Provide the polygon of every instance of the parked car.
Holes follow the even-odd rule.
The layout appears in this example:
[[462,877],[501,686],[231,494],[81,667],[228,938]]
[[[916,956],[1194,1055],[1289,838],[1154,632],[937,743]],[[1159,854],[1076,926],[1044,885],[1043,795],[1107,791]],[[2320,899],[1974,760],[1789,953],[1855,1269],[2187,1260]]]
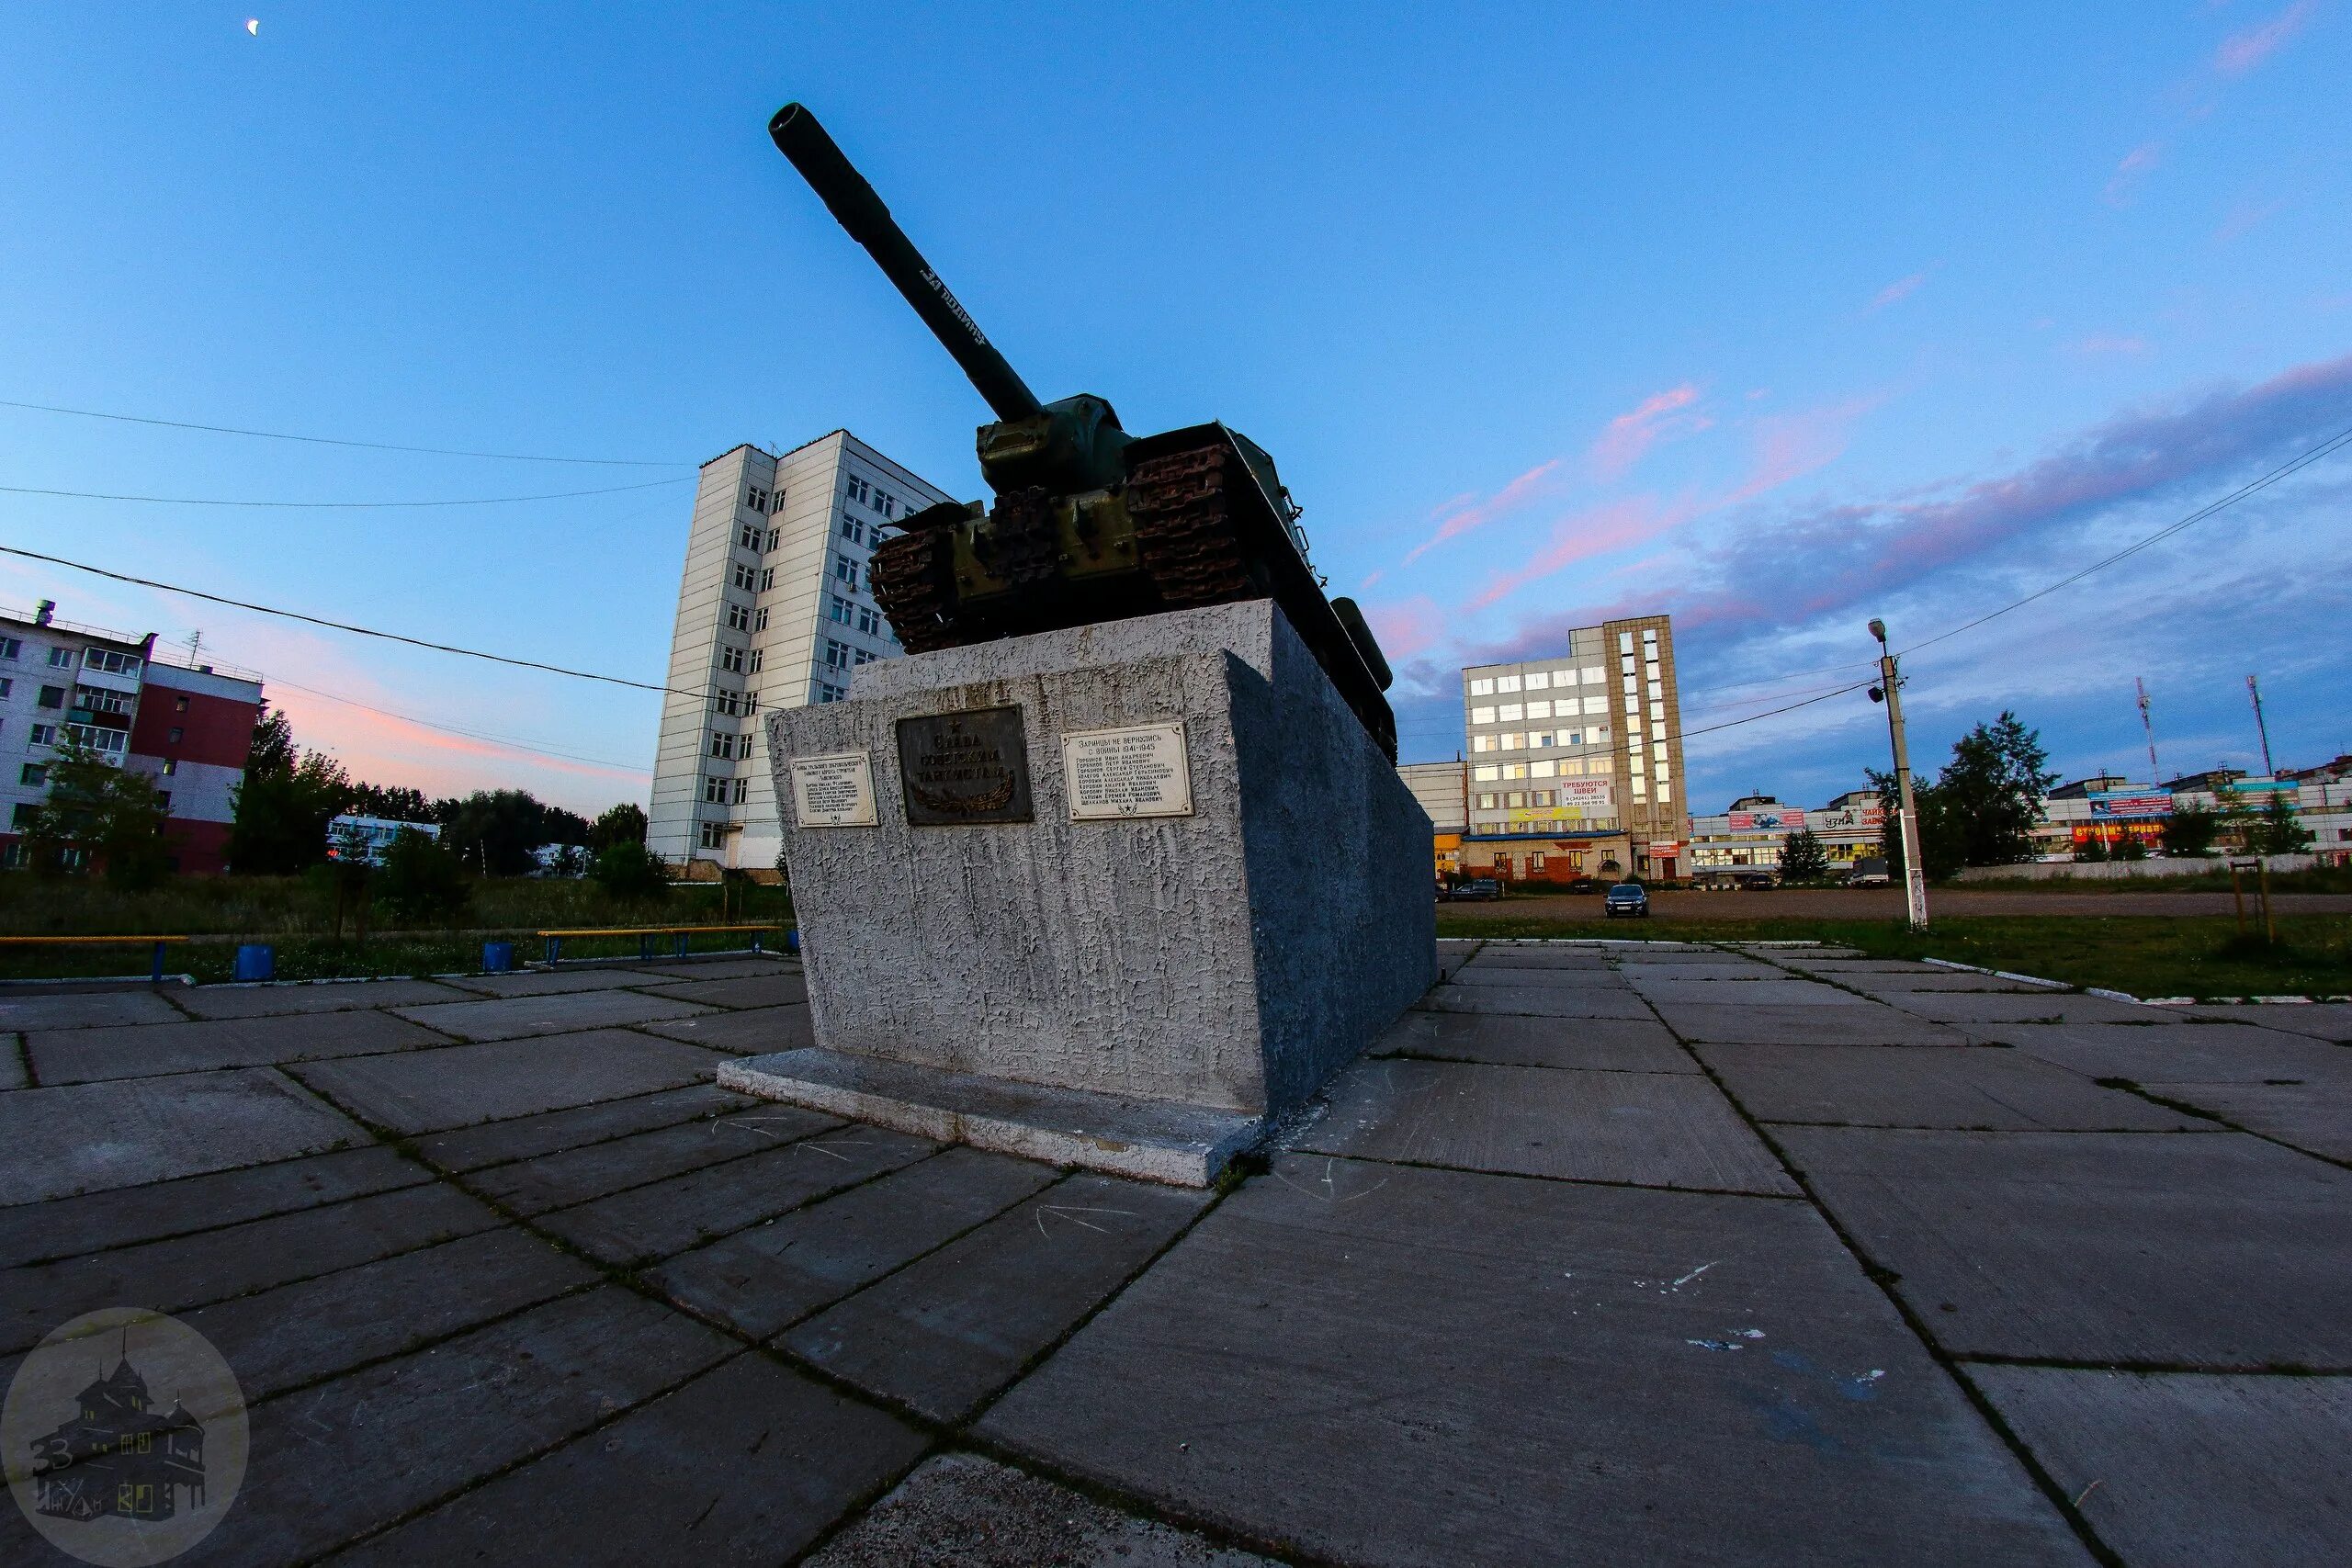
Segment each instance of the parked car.
[[1450,901],[1499,900],[1503,896],[1501,885],[1491,877],[1465,880],[1454,886],[1444,895]]
[[1566,885],[1565,891],[1571,894],[1587,895],[1602,893],[1604,885],[1590,876],[1576,876]]
[[1637,882],[1627,882],[1612,886],[1605,896],[1604,917],[1648,918],[1651,912],[1646,889]]
[[1890,885],[1888,863],[1883,858],[1860,857],[1852,862],[1847,879],[1849,886],[1884,886]]

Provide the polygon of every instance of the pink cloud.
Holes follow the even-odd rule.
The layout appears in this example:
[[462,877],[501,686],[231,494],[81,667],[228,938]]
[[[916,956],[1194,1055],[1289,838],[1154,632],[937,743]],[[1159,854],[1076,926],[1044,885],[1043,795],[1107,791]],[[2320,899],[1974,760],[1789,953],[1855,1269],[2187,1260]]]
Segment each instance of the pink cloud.
[[2219,46],[2214,60],[2215,68],[2224,75],[2240,76],[2260,65],[2301,31],[2316,9],[2315,0],[2299,0],[2269,21],[2231,36]]
[[1441,608],[1424,594],[1403,601],[1364,607],[1364,615],[1392,667],[1437,647],[1445,635],[1446,620]]
[[2154,344],[2144,337],[2134,334],[2094,333],[2069,344],[2068,348],[2075,354],[2087,356],[2116,355],[2132,357],[2144,356],[2154,352]]
[[1521,474],[1486,499],[1477,499],[1474,493],[1457,498],[1438,509],[1439,525],[1432,536],[1409,551],[1399,565],[1408,565],[1436,546],[1517,511],[1540,498],[1555,483],[1552,476],[1561,468],[1561,459],[1552,459]]
[[1661,509],[1654,498],[1644,496],[1611,502],[1575,513],[1555,522],[1546,545],[1515,570],[1497,575],[1464,608],[1474,611],[1489,607],[1529,583],[1581,561],[1646,541],[1690,521],[1702,508],[1687,502]]
[[1750,500],[1828,465],[1846,451],[1853,424],[1885,400],[1883,396],[1874,394],[1792,414],[1766,417],[1756,422],[1754,459],[1747,474],[1718,504],[1730,505]]
[[1587,455],[1593,473],[1604,481],[1622,478],[1663,436],[1683,431],[1705,430],[1714,422],[1703,414],[1682,412],[1696,403],[1701,394],[1694,384],[1685,383],[1650,396],[1634,410],[1611,419]]
[[1888,285],[1878,292],[1865,308],[1863,314],[1872,314],[1900,301],[1914,292],[1928,280],[1928,272],[1922,271],[1901,278]]
[[2121,159],[2104,187],[2103,197],[2110,205],[2125,205],[2138,182],[2160,164],[2164,149],[2163,142],[2152,141],[2134,148]]
[[2243,202],[2233,204],[2215,231],[2214,239],[2217,243],[2227,243],[2241,237],[2283,209],[2286,204],[2281,200],[2267,203]]

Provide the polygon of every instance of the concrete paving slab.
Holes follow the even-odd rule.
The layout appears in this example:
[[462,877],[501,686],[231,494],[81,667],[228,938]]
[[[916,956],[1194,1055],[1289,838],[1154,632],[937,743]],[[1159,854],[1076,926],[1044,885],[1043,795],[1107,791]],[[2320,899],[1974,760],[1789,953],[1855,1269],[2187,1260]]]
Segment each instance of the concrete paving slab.
[[187,1017],[154,989],[143,988],[70,993],[0,992],[0,1031],[59,1030],[88,1027],[180,1021]]
[[940,1146],[929,1141],[875,1128],[851,1127],[839,1134],[823,1135],[543,1215],[535,1223],[610,1265],[629,1265],[672,1255],[787,1212],[924,1157]]
[[35,1071],[42,1084],[77,1083],[379,1054],[447,1043],[447,1036],[389,1013],[356,1010],[320,1016],[285,1016],[34,1032],[28,1039]]
[[467,1186],[514,1213],[526,1216],[576,1204],[639,1185],[712,1166],[843,1125],[839,1120],[793,1107],[761,1104],[720,1118],[704,1118],[475,1171]]
[[1419,1010],[1566,1018],[1649,1019],[1654,1015],[1631,987],[1463,985],[1456,980],[1437,985],[1414,1005]]
[[1453,976],[1451,983],[1464,987],[1527,987],[1580,989],[1598,988],[1628,990],[1628,982],[1615,970],[1602,963],[1585,966],[1533,966],[1522,964],[1488,964],[1482,959],[1465,964]]
[[1687,961],[1661,964],[1628,959],[1614,965],[1617,973],[1630,983],[1768,980],[1791,980],[1787,972],[1766,963],[1720,953],[1716,961]]
[[365,1130],[273,1069],[261,1068],[112,1083],[29,1089],[0,1096],[0,1205],[27,1203],[310,1155],[370,1141]]
[[965,1148],[953,1148],[876,1180],[671,1259],[649,1274],[648,1280],[681,1305],[754,1338],[765,1338],[1029,1198],[1056,1180],[1058,1171],[1026,1161]]
[[777,972],[730,978],[705,978],[645,987],[652,994],[714,1007],[741,1010],[806,1003],[808,986],[800,974]]
[[810,1011],[805,1003],[750,1010],[710,1012],[698,1017],[644,1025],[645,1032],[731,1055],[763,1055],[808,1047],[815,1043]]
[[763,976],[780,974],[799,975],[803,967],[797,959],[771,953],[762,955],[669,961],[635,964],[636,971],[675,979],[718,979]]
[[1796,1005],[1736,1006],[1722,1003],[1662,1003],[1656,1013],[1679,1037],[1690,1042],[1805,1045],[1854,1044],[1893,1046],[1961,1046],[1969,1043],[1969,1036],[1953,1026],[1928,1021],[1882,1005],[1817,1007]]
[[2099,1087],[2075,1074],[2007,1049],[1976,1046],[1940,1051],[1890,1050],[1877,1046],[1806,1046],[1703,1044],[1694,1047],[1751,1116],[1765,1122],[1898,1127],[2144,1131],[2212,1130],[2212,1123],[2180,1115],[2127,1092]]
[[2186,1010],[2193,1018],[2211,1021],[2244,1022],[2337,1043],[2352,1043],[2352,1002],[2296,1004],[2209,1004]]
[[2352,1164],[2352,1083],[2338,1080],[2324,1082],[2236,1084],[2195,1083],[2143,1085],[2151,1093],[2198,1108],[2233,1124],[2327,1159]]
[[781,1343],[825,1371],[944,1423],[960,1422],[1112,1294],[1212,1201],[1207,1193],[1081,1171],[937,1251],[847,1298],[787,1333]]
[[431,1179],[429,1172],[387,1146],[366,1146],[0,1209],[0,1268],[96,1252],[411,1186]]
[[2274,1366],[2352,1367],[2352,1173],[2240,1134],[1986,1133],[1784,1127],[1775,1133],[1824,1205],[1865,1254],[1900,1277],[1895,1286],[1939,1341],[1953,1353],[2238,1370]]
[[808,1568],[1036,1568],[1043,1563],[1069,1568],[1273,1568],[1272,1560],[1217,1546],[1198,1535],[1117,1512],[1072,1490],[972,1453],[936,1455],[808,1561]]
[[1822,977],[1876,997],[1892,998],[1922,992],[1997,993],[2048,996],[2055,988],[1975,973],[1930,970],[1921,974],[1851,973],[1825,973]]
[[1809,1205],[1757,1199],[1577,1185],[1291,1156],[1241,1188],[979,1421],[980,1433],[1071,1473],[1317,1560],[1376,1564],[1589,1562],[2084,1563],[2088,1558],[2039,1492]]
[[461,1040],[483,1042],[690,1017],[709,1010],[695,1004],[634,991],[601,988],[564,994],[506,998],[397,1010],[397,1015]]
[[444,1184],[426,1184],[238,1224],[0,1272],[0,1351],[27,1348],[50,1331],[82,1313],[129,1303],[174,1313],[497,1227],[502,1222],[493,1211]]
[[2092,1077],[2120,1077],[2141,1082],[2258,1083],[2288,1078],[2322,1083],[2352,1084],[2352,1050],[2282,1032],[2222,1023],[2187,1023],[2175,1028],[2151,1029],[2112,1024],[1987,1025],[1971,1032],[1996,1037],[2027,1054]]
[[1661,1005],[1756,1007],[1770,1006],[1798,1006],[1818,1009],[1865,1007],[1868,999],[1825,984],[1785,976],[1773,979],[1700,980],[1658,979],[1645,974],[1634,976],[1632,987],[1650,1003]]
[[390,1357],[602,1280],[598,1271],[541,1239],[512,1226],[463,1237],[186,1313],[181,1320],[206,1337],[232,1367],[248,1404],[376,1359]]
[[1564,972],[1609,970],[1610,961],[1603,950],[1591,949],[1522,948],[1505,945],[1488,945],[1480,950],[1463,948],[1448,955],[1442,942],[1441,955],[1466,959],[1462,967],[1479,969],[1535,969]]
[[1910,961],[1854,956],[1816,956],[1801,952],[1773,955],[1770,961],[1784,968],[1800,973],[1828,975],[1902,975],[1932,976],[1954,973],[1940,966]]
[[643,966],[629,968],[584,968],[555,970],[522,970],[498,975],[447,976],[438,977],[445,983],[458,989],[494,998],[513,998],[559,995],[659,984],[672,977]]
[[1503,1065],[1617,1071],[1696,1073],[1701,1069],[1664,1027],[1651,1019],[1560,1020],[1515,1016],[1408,1011],[1366,1051],[1370,1056],[1407,1055]]
[[[725,1337],[616,1285],[552,1302],[424,1351],[351,1373],[253,1412],[249,1477],[233,1518],[203,1545],[205,1562],[277,1564],[308,1561],[585,1431],[592,1427],[716,1365],[736,1348]],[[643,1491],[612,1493],[616,1509],[650,1506]],[[557,1521],[535,1516],[532,1526],[550,1530]]]
[[1800,1190],[1712,1083],[1693,1076],[1607,1073],[1391,1059],[1360,1062],[1333,1083],[1327,1112],[1287,1139],[1288,1146],[1320,1153],[1548,1178],[1793,1196]]
[[2183,1022],[2177,1011],[2070,992],[2033,991],[2018,994],[1973,992],[1938,993],[1914,992],[1888,1001],[1921,1018],[1962,1024],[2029,1022],[2109,1023],[2173,1027]]
[[513,1041],[308,1064],[294,1069],[305,1083],[370,1122],[405,1134],[429,1133],[711,1080],[718,1065],[711,1054],[623,1030],[599,1030]]
[[28,1060],[22,1049],[20,1037],[12,1032],[0,1032],[0,1093],[28,1087],[31,1081],[28,1070]]
[[418,1139],[413,1146],[418,1156],[442,1170],[460,1173],[746,1109],[757,1102],[704,1083],[507,1120]]
[[469,999],[469,993],[453,986],[428,980],[410,978],[248,986],[226,985],[186,987],[175,996],[181,1007],[199,1019],[232,1019],[414,1005]]
[[1966,1371],[2064,1493],[2083,1498],[2077,1508],[2102,1540],[2130,1563],[2232,1564],[2245,1568],[2333,1568],[2346,1561],[2352,1536],[2352,1495],[2344,1484],[2344,1454],[2352,1448],[2352,1379],[2099,1371],[1976,1365]]
[[613,1423],[331,1560],[336,1568],[371,1568],[475,1562],[772,1563],[786,1562],[919,1456],[930,1439],[917,1429],[755,1355],[740,1355]]

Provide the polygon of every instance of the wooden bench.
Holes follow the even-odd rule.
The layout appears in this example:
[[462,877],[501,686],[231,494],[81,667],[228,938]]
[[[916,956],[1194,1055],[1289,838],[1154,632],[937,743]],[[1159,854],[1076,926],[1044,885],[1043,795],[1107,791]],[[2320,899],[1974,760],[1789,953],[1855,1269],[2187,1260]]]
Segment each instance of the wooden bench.
[[115,936],[0,936],[0,946],[65,945],[148,945],[152,947],[150,983],[161,983],[164,977],[164,952],[167,944],[184,942],[191,939],[183,935],[154,936],[141,935]]
[[570,938],[639,937],[640,962],[655,959],[654,940],[662,935],[674,938],[674,958],[687,958],[690,938],[696,934],[721,933],[750,933],[750,952],[762,953],[762,936],[776,928],[772,924],[735,924],[633,928],[588,928],[537,931],[533,933],[546,942],[546,962],[550,969],[560,965],[562,942]]

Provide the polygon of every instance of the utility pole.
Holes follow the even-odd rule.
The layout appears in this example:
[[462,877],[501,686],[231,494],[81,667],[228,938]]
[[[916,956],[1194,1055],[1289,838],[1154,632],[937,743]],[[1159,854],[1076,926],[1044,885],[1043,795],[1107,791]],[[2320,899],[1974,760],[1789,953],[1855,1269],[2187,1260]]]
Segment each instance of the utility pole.
[[2256,676],[2249,674],[2246,680],[2260,737],[2266,776],[2275,778],[2276,774],[2267,738],[2266,722]]
[[1880,646],[1881,684],[1870,693],[1873,700],[1883,700],[1887,706],[1899,801],[1899,832],[1904,862],[1907,922],[1914,931],[1925,931],[1928,924],[1924,871],[1922,864],[1914,791],[1899,697],[1899,673],[1896,660],[1888,647],[1883,621],[1874,618],[1869,624],[1869,629]]
[[2151,784],[2161,784],[2162,780],[2153,732],[2149,697],[2143,680],[2135,676],[2135,686],[2137,690],[2137,704],[2146,738],[2151,765]]

